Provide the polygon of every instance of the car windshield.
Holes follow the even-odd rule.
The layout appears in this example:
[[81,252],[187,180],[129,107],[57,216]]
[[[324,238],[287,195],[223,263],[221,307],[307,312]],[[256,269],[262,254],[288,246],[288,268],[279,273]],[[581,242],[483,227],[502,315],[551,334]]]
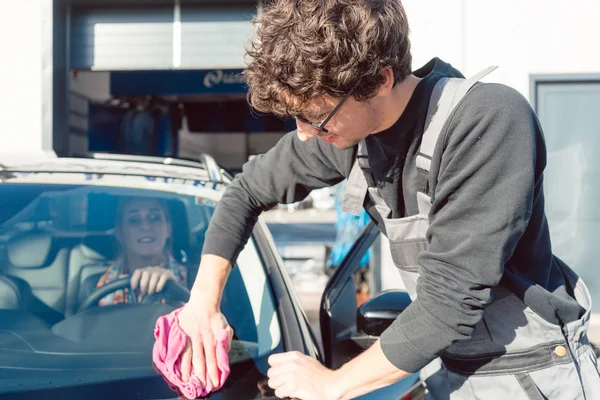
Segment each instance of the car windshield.
[[[174,398],[175,394],[153,368],[151,355],[154,342],[154,325],[158,317],[178,308],[186,299],[169,285],[153,296],[143,296],[128,285],[132,271],[150,266],[169,269],[176,285],[189,289],[196,277],[206,231],[218,200],[217,192],[198,187],[175,190],[156,190],[86,184],[2,183],[0,187],[0,395],[38,394],[47,398],[108,398],[130,392],[127,398]],[[249,398],[261,397],[257,386],[266,373],[266,359],[271,353],[282,350],[281,331],[269,282],[256,242],[251,238],[241,253],[227,283],[222,300],[222,310],[235,332],[230,358],[231,374],[225,386],[214,398]]]

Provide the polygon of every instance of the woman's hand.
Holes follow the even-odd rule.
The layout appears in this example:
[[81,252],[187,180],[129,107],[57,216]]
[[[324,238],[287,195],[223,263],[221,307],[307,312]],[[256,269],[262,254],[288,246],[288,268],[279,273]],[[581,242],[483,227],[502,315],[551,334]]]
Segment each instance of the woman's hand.
[[170,280],[176,281],[176,278],[172,270],[156,266],[152,266],[150,267],[140,268],[135,270],[131,277],[130,283],[131,287],[134,291],[139,288],[139,293],[140,297],[147,295],[149,296],[162,291],[167,281]]

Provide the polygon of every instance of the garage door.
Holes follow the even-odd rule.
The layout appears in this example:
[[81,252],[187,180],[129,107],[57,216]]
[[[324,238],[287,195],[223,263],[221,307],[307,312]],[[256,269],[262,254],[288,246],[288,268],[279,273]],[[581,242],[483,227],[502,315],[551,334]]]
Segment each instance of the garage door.
[[257,12],[256,2],[226,4],[222,2],[217,5],[165,5],[126,7],[74,7],[71,13],[71,31],[70,35],[71,69],[110,70],[160,70],[176,68],[195,69],[240,68],[244,67],[244,47],[252,36],[253,30],[251,19]]
[[600,270],[598,266],[598,247],[600,235],[600,208],[597,203],[600,196],[600,80],[563,80],[545,81],[537,81],[536,100],[538,114],[545,133],[547,147],[548,161],[544,185],[547,215],[550,227],[552,243],[555,254],[571,265],[582,277],[590,289],[594,303],[594,312],[600,311]]
[[256,14],[256,3],[249,4],[237,4],[233,7],[225,8],[221,6],[201,6],[182,5],[181,12],[181,68],[190,69],[231,69],[244,67],[244,49],[253,34],[252,16]]

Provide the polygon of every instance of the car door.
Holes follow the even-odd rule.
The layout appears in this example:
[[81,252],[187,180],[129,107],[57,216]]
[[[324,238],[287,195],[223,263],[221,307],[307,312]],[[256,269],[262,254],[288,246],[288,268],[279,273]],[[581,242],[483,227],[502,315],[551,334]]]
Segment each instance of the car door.
[[[381,232],[374,223],[370,222],[363,230],[339,266],[333,273],[324,290],[321,301],[320,310],[320,322],[324,360],[325,365],[330,368],[337,368],[358,355],[376,341],[377,337],[364,334],[357,332],[357,312],[358,308],[353,273],[358,267],[363,256],[375,242]],[[415,399],[421,397],[423,391],[419,381],[418,374],[414,374],[396,383],[360,397],[365,400],[374,399]]]

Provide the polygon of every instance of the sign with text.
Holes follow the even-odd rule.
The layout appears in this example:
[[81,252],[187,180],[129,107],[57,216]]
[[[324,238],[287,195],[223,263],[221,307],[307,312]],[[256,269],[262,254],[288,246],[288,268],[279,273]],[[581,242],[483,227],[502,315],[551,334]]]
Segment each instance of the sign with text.
[[110,73],[110,92],[112,96],[174,95],[232,94],[245,94],[247,90],[242,69],[216,69],[212,70],[180,70],[158,71],[118,71]]

